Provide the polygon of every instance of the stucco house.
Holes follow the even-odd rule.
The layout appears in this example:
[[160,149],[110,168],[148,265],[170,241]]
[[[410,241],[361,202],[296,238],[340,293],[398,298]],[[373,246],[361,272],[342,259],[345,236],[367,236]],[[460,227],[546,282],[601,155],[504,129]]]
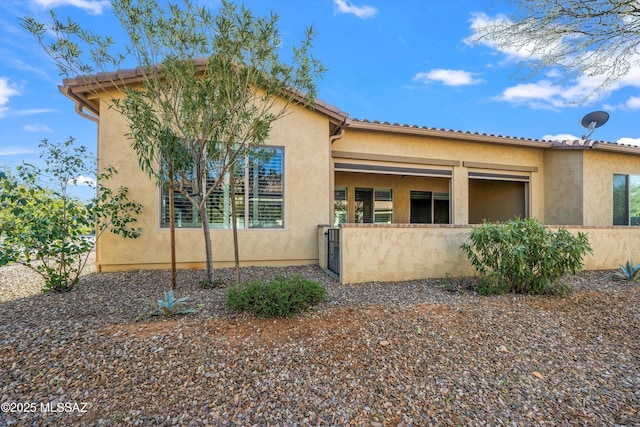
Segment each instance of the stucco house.
[[[555,142],[353,119],[337,108],[319,101],[313,110],[295,106],[293,113],[275,122],[265,146],[271,154],[267,163],[255,164],[247,158],[242,184],[235,195],[241,214],[238,218],[240,257],[244,265],[279,265],[318,264],[337,273],[343,283],[402,280],[474,273],[459,247],[473,226],[485,220],[505,220],[516,216],[537,218],[545,224],[588,233],[595,254],[586,261],[586,269],[612,269],[629,259],[640,260],[640,215],[635,207],[640,205],[640,148],[601,141],[573,141]],[[128,123],[79,79],[67,79],[59,89],[75,103],[76,112],[98,123],[98,168],[112,164],[119,172],[112,184],[129,186],[130,197],[145,206],[138,223],[144,231],[138,240],[126,240],[114,235],[104,235],[97,245],[96,262],[97,271],[110,271],[170,267],[167,195],[139,169],[135,155],[126,136]],[[202,232],[193,208],[177,199],[176,206],[177,260],[180,268],[203,268],[205,259]],[[233,245],[228,206],[232,196],[227,187],[213,193],[209,207],[215,266],[227,266],[233,264]],[[140,79],[136,70],[119,71],[133,84]]]

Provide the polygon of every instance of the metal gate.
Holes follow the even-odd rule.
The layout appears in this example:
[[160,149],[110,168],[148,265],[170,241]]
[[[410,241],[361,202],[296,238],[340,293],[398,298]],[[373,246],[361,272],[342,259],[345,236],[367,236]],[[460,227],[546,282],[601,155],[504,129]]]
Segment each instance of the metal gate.
[[328,252],[328,256],[327,265],[329,270],[338,275],[340,275],[340,228],[332,228],[327,230]]

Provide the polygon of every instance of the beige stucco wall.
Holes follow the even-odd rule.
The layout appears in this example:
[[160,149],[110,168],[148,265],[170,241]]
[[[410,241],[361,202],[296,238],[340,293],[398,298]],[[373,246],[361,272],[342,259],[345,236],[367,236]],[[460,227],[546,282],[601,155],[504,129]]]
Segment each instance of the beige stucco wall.
[[452,186],[452,194],[450,197],[452,201],[451,206],[451,212],[452,224],[469,224],[469,207],[468,203],[469,197],[469,188],[468,169],[465,167],[453,167]]
[[[469,231],[469,173],[478,173],[527,175],[529,179],[526,202],[530,215],[548,224],[583,224],[593,226],[609,226],[612,222],[612,178],[614,173],[640,174],[640,156],[618,154],[596,149],[581,151],[548,149],[543,143],[538,147],[501,144],[350,128],[330,146],[328,117],[320,113],[295,107],[295,112],[275,123],[266,144],[284,147],[284,203],[285,229],[239,230],[240,257],[244,264],[263,265],[286,265],[323,262],[324,255],[320,253],[318,224],[332,223],[333,186],[349,186],[350,220],[353,220],[354,187],[393,188],[394,223],[409,223],[411,190],[450,192],[452,223],[461,226],[443,227],[408,226],[404,228],[354,227],[347,225],[343,230],[346,245],[342,251],[345,281],[382,280],[402,280],[419,277],[440,277],[447,273],[456,275],[473,273],[457,248]],[[110,185],[130,187],[130,199],[143,203],[144,211],[138,221],[144,232],[139,240],[128,240],[106,233],[98,244],[97,263],[102,270],[145,268],[166,268],[169,264],[169,231],[160,227],[160,191],[138,167],[136,157],[126,136],[128,126],[117,112],[103,104],[100,116],[98,158],[100,168],[111,165],[120,172]],[[451,172],[451,178],[430,178],[383,174],[332,172],[333,152],[351,153],[350,162],[440,169]],[[609,232],[597,229],[594,234],[603,249],[596,258],[607,261],[588,261],[588,268],[616,268],[624,252],[634,253],[636,246],[624,229]],[[201,229],[178,229],[176,233],[178,262],[184,267],[202,267],[205,259]],[[233,263],[232,230],[212,230],[214,258],[218,266]],[[357,160],[359,153],[385,157],[389,160]],[[626,246],[613,246],[616,240],[608,235],[620,237]],[[413,159],[414,163],[397,163],[398,158]]]
[[640,175],[640,156],[611,152],[596,149],[584,151],[584,172],[583,176],[584,184],[584,225],[601,226],[610,226],[613,222],[613,174],[633,174]]
[[583,200],[584,187],[583,150],[568,150],[546,150],[544,155],[545,187],[545,223],[553,225],[583,225],[584,198]]
[[356,283],[372,281],[397,281],[436,277],[445,277],[447,273],[454,276],[473,275],[473,269],[458,248],[467,238],[471,227],[450,225],[390,225],[350,224],[341,226],[340,244],[341,266],[341,283]]
[[[398,225],[344,224],[341,228],[341,282],[346,283],[358,283],[372,281],[397,281],[430,278],[441,278],[447,275],[458,276],[474,275],[474,270],[460,249],[460,245],[467,240],[471,227],[451,225]],[[574,234],[580,231],[587,233],[594,254],[585,258],[585,270],[616,269],[628,259],[640,260],[640,227],[631,227],[565,227]]]
[[[284,147],[284,229],[240,229],[238,234],[240,258],[244,264],[261,265],[318,263],[317,225],[329,222],[331,200],[329,191],[330,167],[329,125],[327,116],[293,106],[293,113],[274,123],[266,144]],[[96,264],[102,271],[142,268],[166,268],[170,263],[169,242],[169,229],[160,227],[160,191],[138,167],[136,156],[126,136],[128,129],[124,119],[115,111],[103,104],[100,117],[98,157],[100,167],[113,166],[120,172],[109,185],[116,186],[124,185],[129,188],[130,198],[142,204],[144,209],[137,223],[142,227],[142,236],[137,240],[126,239],[106,233],[98,244]],[[201,229],[176,229],[177,262],[183,267],[203,267],[205,259],[203,236]],[[233,238],[231,230],[212,230],[213,258],[217,266],[230,265],[233,261]]]
[[545,163],[545,223],[552,225],[574,225],[579,224],[587,226],[611,226],[613,222],[613,174],[640,174],[640,156],[607,151],[596,148],[595,149],[577,150],[565,149],[547,150],[544,157]]
[[640,227],[636,226],[629,227],[627,226],[590,227],[587,226],[583,227],[565,227],[575,235],[579,231],[587,234],[590,243],[594,252],[593,256],[587,257],[585,261],[585,269],[590,270],[613,269],[617,269],[628,260],[638,263],[640,259]]
[[[411,157],[427,159],[454,161],[459,162],[458,166],[446,167],[440,165],[436,168],[452,170],[451,186],[452,190],[452,223],[457,224],[469,224],[468,204],[469,200],[469,192],[468,175],[469,171],[510,174],[515,171],[520,175],[528,175],[530,180],[528,199],[530,215],[544,221],[544,148],[485,143],[406,134],[355,129],[348,129],[344,136],[333,143],[332,150],[351,153],[371,153],[379,155]],[[530,172],[517,171],[522,167],[538,169]],[[465,162],[473,162],[475,166],[471,167],[465,166]],[[428,168],[428,162],[419,166]],[[396,191],[393,198],[401,197]],[[482,169],[476,165],[483,163]],[[397,219],[405,218],[404,214]],[[495,164],[496,168],[490,166]],[[510,165],[513,169],[509,170]]]

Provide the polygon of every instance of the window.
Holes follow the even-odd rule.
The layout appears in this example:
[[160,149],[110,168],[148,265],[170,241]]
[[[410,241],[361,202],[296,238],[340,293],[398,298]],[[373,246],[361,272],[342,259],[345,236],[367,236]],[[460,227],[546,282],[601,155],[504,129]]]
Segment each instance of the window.
[[[210,196],[206,207],[208,220],[211,228],[231,228],[232,213],[231,202],[230,173],[223,178],[222,187],[214,191]],[[245,228],[245,213],[244,208],[245,192],[244,177],[245,163],[243,158],[237,167],[238,172],[236,177],[235,175],[234,188],[236,208],[236,220],[238,228]],[[207,185],[212,186],[216,180],[212,177],[207,179]]]
[[335,187],[334,192],[334,227],[337,227],[339,224],[348,222],[348,187]]
[[613,225],[640,225],[640,175],[629,175],[613,174]]
[[392,223],[393,219],[392,189],[355,188],[355,202],[354,207],[356,223]]
[[[212,228],[226,229],[231,228],[231,198],[235,197],[237,215],[236,220],[238,228],[284,228],[284,207],[283,202],[284,188],[283,173],[284,159],[283,148],[265,147],[244,159],[239,164],[234,183],[234,194],[231,194],[230,175],[226,175],[219,188],[213,191],[209,197],[206,208],[208,222]],[[201,223],[197,210],[182,193],[175,192],[174,201],[176,227],[182,228],[191,227],[200,227]],[[162,227],[169,227],[169,198],[167,189],[162,190]],[[215,177],[207,178],[207,186],[213,185]]]
[[450,208],[449,193],[445,192],[433,192],[434,214],[434,224],[450,224]]
[[449,213],[449,194],[445,192],[415,191],[410,191],[410,222],[420,224],[420,223],[427,224],[435,223],[436,224],[447,224],[450,222]]
[[[498,175],[481,176],[480,172],[476,174],[469,173],[469,224],[478,224],[484,221],[500,222],[516,218],[528,218],[528,177],[521,177],[522,181],[509,180]],[[518,178],[516,175],[508,178]]]
[[392,193],[392,189],[374,189],[374,223],[382,223],[391,224],[393,219]]
[[425,224],[432,223],[432,193],[427,191],[410,191],[410,222],[417,224]]

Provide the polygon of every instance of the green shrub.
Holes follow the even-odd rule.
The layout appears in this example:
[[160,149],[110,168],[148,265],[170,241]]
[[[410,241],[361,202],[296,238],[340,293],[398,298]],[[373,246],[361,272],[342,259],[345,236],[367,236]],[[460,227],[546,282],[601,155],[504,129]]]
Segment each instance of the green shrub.
[[240,286],[231,287],[227,293],[227,305],[234,310],[245,310],[262,317],[291,317],[324,299],[326,295],[326,289],[318,283],[304,278],[298,275],[292,276],[277,275],[270,281],[256,280]]
[[[95,242],[106,231],[128,238],[137,238],[142,230],[132,226],[143,206],[128,200],[128,190],[124,187],[114,190],[104,185],[117,171],[109,167],[96,177],[98,183],[95,197],[88,201],[82,201],[70,194],[70,187],[77,184],[78,178],[91,169],[85,146],[76,146],[71,136],[65,143],[51,143],[44,139],[40,145],[45,166],[43,170],[27,163],[16,167],[15,173],[7,169],[0,170],[0,266],[16,263],[24,265],[44,278],[43,292],[66,292],[72,290],[79,282],[79,278]],[[53,183],[53,189],[44,188],[40,185],[41,181]],[[95,230],[95,239],[88,239],[85,234]]]
[[488,275],[478,276],[474,290],[481,295],[485,296],[496,295],[501,295],[509,292],[508,286],[502,281],[499,278],[496,274],[492,274]]
[[[470,243],[464,243],[461,247],[476,270],[487,281],[482,287],[500,291],[504,288],[508,292],[539,294],[546,293],[556,293],[559,279],[567,273],[574,274],[582,268],[584,255],[593,253],[585,233],[580,232],[575,237],[565,229],[560,229],[555,233],[534,219],[518,219],[500,223],[484,223],[470,232]],[[567,293],[566,285],[559,293]]]

